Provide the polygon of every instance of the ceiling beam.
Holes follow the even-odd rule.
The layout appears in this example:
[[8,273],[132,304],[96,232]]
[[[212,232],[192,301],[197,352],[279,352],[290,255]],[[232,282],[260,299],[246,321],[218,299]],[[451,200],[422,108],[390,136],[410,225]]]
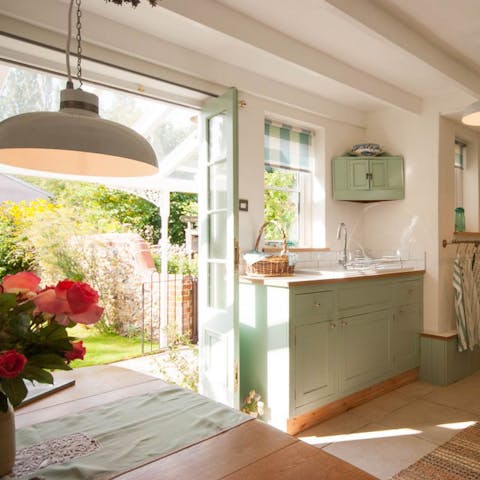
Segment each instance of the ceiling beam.
[[245,15],[212,0],[162,0],[159,7],[167,9],[202,25],[236,39],[267,53],[322,76],[333,80],[384,101],[389,104],[414,113],[419,113],[421,109],[421,99],[393,85],[363,71],[353,67],[265,25]]
[[[219,61],[211,57],[163,40],[157,37],[130,28],[84,10],[84,33],[83,49],[85,58],[95,61],[105,62],[132,70],[140,74],[150,74],[189,87],[200,88],[213,94],[221,94],[228,86],[235,86],[241,91],[318,115],[333,120],[365,128],[366,123],[365,114],[357,109],[343,105],[320,96],[236,66]],[[63,50],[66,35],[55,33],[64,28],[65,18],[57,13],[59,5],[55,0],[42,0],[42,4],[36,12],[28,11],[29,18],[23,17],[28,14],[18,8],[24,3],[10,3],[8,15],[2,15],[2,6],[0,6],[0,33],[18,36],[19,32],[26,40],[39,42],[43,45]],[[36,25],[29,23],[34,16]],[[43,62],[42,58],[38,58],[38,63]]]
[[480,98],[480,83],[478,73],[471,69],[463,63],[445,52],[434,40],[430,39],[396,17],[370,0],[324,0],[330,5],[366,28],[421,60],[455,82],[461,89],[477,98]]

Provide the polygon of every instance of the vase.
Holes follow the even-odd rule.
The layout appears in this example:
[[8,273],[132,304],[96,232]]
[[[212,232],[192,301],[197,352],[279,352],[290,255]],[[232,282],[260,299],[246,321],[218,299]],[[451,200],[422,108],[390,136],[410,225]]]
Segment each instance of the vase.
[[15,462],[15,421],[13,408],[11,406],[9,402],[7,412],[0,412],[0,477],[8,474],[11,472]]

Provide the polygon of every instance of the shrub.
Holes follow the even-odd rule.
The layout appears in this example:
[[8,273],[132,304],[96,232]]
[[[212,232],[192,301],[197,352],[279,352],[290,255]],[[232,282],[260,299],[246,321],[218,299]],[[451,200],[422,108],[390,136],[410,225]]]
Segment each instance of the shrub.
[[[192,258],[186,252],[185,246],[169,245],[168,254],[168,274],[174,274],[191,275],[198,276],[198,262],[196,256]],[[152,254],[157,271],[161,273],[161,246],[156,246],[153,250]]]

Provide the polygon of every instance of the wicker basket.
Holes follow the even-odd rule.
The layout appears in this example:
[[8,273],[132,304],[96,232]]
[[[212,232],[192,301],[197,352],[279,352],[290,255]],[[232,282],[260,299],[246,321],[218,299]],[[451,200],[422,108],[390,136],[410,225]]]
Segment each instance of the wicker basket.
[[287,243],[285,231],[279,223],[274,221],[268,221],[263,224],[260,229],[255,244],[255,251],[259,251],[259,244],[264,230],[267,225],[272,224],[276,226],[280,231],[282,235],[283,244],[283,248],[280,255],[273,255],[262,259],[250,265],[247,264],[246,273],[251,276],[271,277],[272,276],[286,276],[294,274],[294,265],[289,265],[289,258],[287,252]]

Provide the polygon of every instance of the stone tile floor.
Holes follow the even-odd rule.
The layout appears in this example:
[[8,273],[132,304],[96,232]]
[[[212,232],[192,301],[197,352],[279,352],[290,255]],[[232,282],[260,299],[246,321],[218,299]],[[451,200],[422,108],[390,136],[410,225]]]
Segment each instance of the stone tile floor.
[[418,381],[400,388],[313,427],[296,436],[302,440],[318,447],[358,467],[383,480],[391,477],[447,441],[460,430],[476,421],[480,421],[480,372],[448,386],[442,387]]

